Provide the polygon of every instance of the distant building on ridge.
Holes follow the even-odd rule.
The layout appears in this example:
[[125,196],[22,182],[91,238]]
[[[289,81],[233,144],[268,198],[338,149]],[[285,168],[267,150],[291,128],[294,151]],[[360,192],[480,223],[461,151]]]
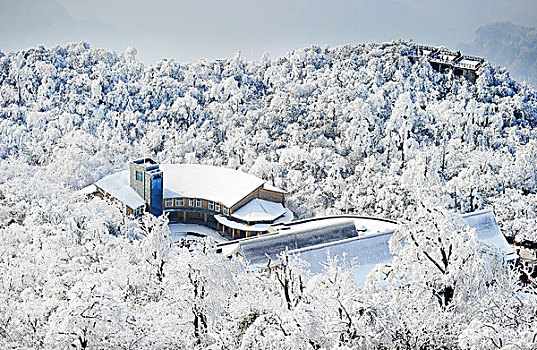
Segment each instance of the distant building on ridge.
[[427,60],[433,69],[441,73],[452,71],[455,76],[462,76],[475,84],[478,75],[478,70],[482,65],[485,60],[483,58],[465,55],[461,55],[460,51],[454,52],[441,47],[434,47],[419,45],[415,45],[409,53],[408,57],[413,64],[423,58]]

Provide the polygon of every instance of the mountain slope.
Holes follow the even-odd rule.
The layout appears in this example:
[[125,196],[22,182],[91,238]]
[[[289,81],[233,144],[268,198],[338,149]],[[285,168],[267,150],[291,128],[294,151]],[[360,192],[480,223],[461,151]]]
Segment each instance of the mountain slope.
[[[525,204],[530,200],[532,204],[537,190],[532,164],[535,156],[536,93],[512,81],[504,71],[485,65],[475,85],[457,77],[436,73],[428,64],[412,65],[405,55],[409,45],[403,42],[329,48],[313,47],[294,51],[276,60],[246,61],[237,56],[225,61],[204,61],[188,64],[165,60],[154,66],[145,67],[134,59],[135,49],[123,54],[91,49],[84,43],[51,49],[38,48],[10,54],[0,59],[1,132],[0,149],[3,158],[15,159],[43,171],[54,172],[59,181],[78,188],[124,166],[128,159],[142,155],[151,156],[162,162],[199,162],[240,168],[273,181],[289,191],[290,205],[300,216],[336,212],[354,212],[398,219],[411,216],[406,197],[409,192],[427,188],[450,209],[464,212],[492,206],[496,209],[508,235],[534,235],[525,227],[509,226],[514,218],[534,218],[535,210]],[[514,201],[517,205],[505,205],[504,201]]]
[[[478,246],[473,232],[448,215],[446,211],[466,212],[493,207],[505,234],[520,241],[536,242],[537,180],[537,92],[510,79],[506,71],[484,64],[475,84],[449,74],[436,73],[425,61],[412,65],[406,55],[410,46],[405,41],[329,48],[312,47],[296,50],[276,60],[247,61],[238,56],[222,61],[200,61],[186,65],[169,59],[147,67],[136,61],[134,48],[120,54],[92,48],[84,43],[46,49],[42,47],[8,54],[0,58],[0,348],[108,348],[112,349],[217,348],[471,348],[503,343],[530,349],[535,346],[535,289],[523,290],[518,275],[508,269],[502,254],[493,247]],[[140,222],[122,215],[119,208],[99,199],[88,200],[76,190],[126,166],[127,160],[148,155],[163,163],[204,163],[238,168],[266,179],[289,191],[288,204],[300,217],[345,212],[390,218],[403,222],[390,247],[400,256],[391,265],[375,269],[363,291],[352,282],[352,272],[336,258],[328,260],[325,275],[312,277],[302,273],[302,264],[292,261],[276,270],[282,283],[245,273],[245,266],[216,254],[210,241],[193,247],[187,243],[171,246],[166,219],[145,215]]]

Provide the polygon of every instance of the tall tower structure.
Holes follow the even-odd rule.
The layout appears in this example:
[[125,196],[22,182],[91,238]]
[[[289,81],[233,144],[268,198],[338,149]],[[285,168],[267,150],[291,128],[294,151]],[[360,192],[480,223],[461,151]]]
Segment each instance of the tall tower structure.
[[146,204],[147,210],[157,217],[163,213],[162,205],[163,203],[163,174],[156,162],[150,158],[144,158],[142,159],[135,160],[129,163],[130,177],[130,186],[142,197]]

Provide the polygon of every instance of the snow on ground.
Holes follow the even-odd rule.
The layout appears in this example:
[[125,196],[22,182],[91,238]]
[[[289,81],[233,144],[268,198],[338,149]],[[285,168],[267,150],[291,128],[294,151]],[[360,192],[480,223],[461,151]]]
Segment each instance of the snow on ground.
[[200,240],[206,236],[211,237],[217,242],[220,243],[228,241],[228,239],[222,237],[219,233],[212,229],[208,227],[200,225],[192,224],[169,224],[170,236],[173,242],[178,242],[181,238],[185,238],[191,240]]

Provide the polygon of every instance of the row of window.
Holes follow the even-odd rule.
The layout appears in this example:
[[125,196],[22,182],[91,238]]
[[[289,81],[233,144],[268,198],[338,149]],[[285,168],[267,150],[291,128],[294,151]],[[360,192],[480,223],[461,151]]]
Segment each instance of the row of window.
[[[178,198],[174,199],[166,199],[164,204],[165,208],[178,207],[182,207],[186,206],[184,198]],[[220,203],[216,203],[209,200],[208,205],[209,210],[218,212],[222,211],[225,215],[229,215],[229,208],[223,206],[222,207]],[[193,207],[202,208],[202,200],[200,199],[188,198],[188,206]]]
[[144,211],[144,207],[142,206],[134,210],[134,216],[137,217],[141,216],[142,215]]

